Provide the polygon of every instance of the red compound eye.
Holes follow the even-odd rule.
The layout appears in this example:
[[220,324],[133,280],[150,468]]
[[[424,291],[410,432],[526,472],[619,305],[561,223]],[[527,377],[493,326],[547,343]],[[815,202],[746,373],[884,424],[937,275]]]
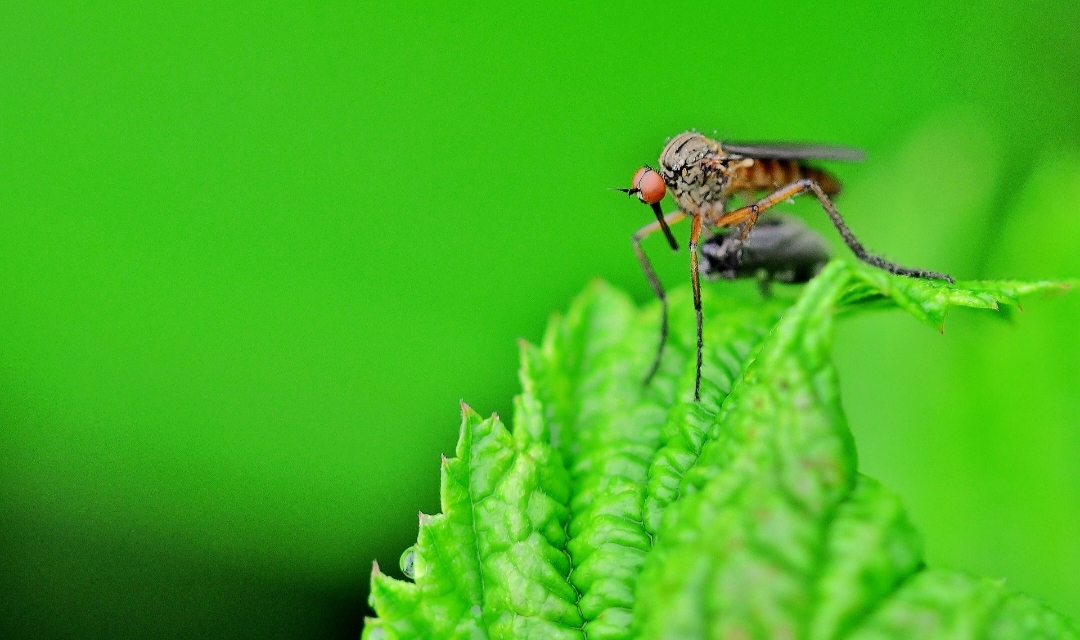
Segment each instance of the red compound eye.
[[666,193],[666,185],[664,181],[658,173],[652,169],[647,167],[643,167],[633,174],[632,185],[634,190],[636,190],[639,200],[647,204],[652,204],[660,202],[664,197]]

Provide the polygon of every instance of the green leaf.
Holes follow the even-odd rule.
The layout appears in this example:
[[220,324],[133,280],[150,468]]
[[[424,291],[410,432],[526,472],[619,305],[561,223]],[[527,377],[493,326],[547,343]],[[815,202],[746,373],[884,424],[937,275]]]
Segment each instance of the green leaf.
[[856,632],[850,636],[851,640],[886,640],[916,638],[929,640],[959,638],[986,638],[992,640],[1018,638],[1076,638],[1077,630],[1067,619],[1047,609],[1031,598],[1023,595],[1009,592],[1001,581],[974,578],[957,572],[928,570],[917,574],[866,620]]
[[411,550],[414,582],[400,581],[373,570],[371,603],[380,618],[368,619],[364,638],[785,638],[942,637],[959,638],[1080,637],[1068,621],[994,582],[925,569],[919,537],[896,497],[877,482],[858,473],[855,445],[845,422],[831,353],[834,318],[838,313],[885,305],[897,306],[938,328],[952,305],[989,308],[1016,303],[1021,295],[1062,287],[1052,282],[971,282],[954,285],[903,278],[834,261],[794,299],[781,296],[765,301],[742,283],[709,287],[702,294],[706,321],[702,401],[693,402],[696,336],[688,290],[679,288],[670,297],[672,331],[660,369],[648,387],[641,383],[658,343],[659,305],[637,308],[626,295],[595,281],[571,306],[565,317],[553,317],[540,347],[522,344],[521,395],[516,399],[513,433],[495,417],[484,420],[465,406],[456,457],[443,464],[442,515],[422,516],[417,545]]
[[1068,289],[1069,283],[1046,281],[1031,282],[1010,280],[986,281],[960,281],[952,285],[941,281],[899,277],[860,264],[854,267],[855,282],[841,301],[856,306],[866,306],[879,301],[886,301],[904,310],[935,328],[943,330],[946,313],[951,306],[963,306],[975,308],[998,309],[999,304],[1019,306],[1019,297],[1041,292]]
[[[420,533],[413,554],[415,584],[395,580],[381,573],[377,565],[373,571],[371,601],[382,617],[368,622],[364,637],[423,638],[506,638],[525,637],[580,638],[581,618],[576,606],[576,593],[566,580],[570,567],[565,551],[567,481],[556,451],[524,427],[511,436],[496,416],[485,420],[463,404],[463,421],[455,458],[442,462],[442,515],[420,516]],[[527,395],[518,400],[518,416],[543,437],[542,420],[535,415],[537,404]]]

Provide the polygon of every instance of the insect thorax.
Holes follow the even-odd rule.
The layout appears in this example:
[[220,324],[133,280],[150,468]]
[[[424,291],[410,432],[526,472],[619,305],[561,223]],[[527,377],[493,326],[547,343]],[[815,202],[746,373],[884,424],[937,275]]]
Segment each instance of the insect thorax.
[[696,132],[686,132],[672,139],[665,147],[660,156],[659,162],[660,166],[659,172],[682,211],[692,215],[704,215],[709,218],[722,213],[726,202],[728,177],[720,144]]

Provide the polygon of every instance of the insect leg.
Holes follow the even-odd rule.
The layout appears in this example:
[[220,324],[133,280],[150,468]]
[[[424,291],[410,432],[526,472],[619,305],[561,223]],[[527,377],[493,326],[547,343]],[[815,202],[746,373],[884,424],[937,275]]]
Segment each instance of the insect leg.
[[875,254],[869,253],[846,224],[831,200],[816,182],[810,181],[809,186],[827,213],[846,244],[858,258],[864,262],[893,274],[919,278],[943,280],[953,284],[954,279],[949,275],[933,271],[905,267],[894,262],[885,259]]
[[759,214],[769,208],[805,191],[812,191],[847,245],[859,260],[893,274],[920,278],[944,280],[952,284],[954,278],[942,273],[905,267],[869,252],[865,248],[846,224],[834,204],[821,187],[814,180],[802,179],[777,190],[752,205],[742,207],[722,216],[714,222],[716,226],[728,226],[742,223],[746,221],[755,221]]
[[[762,201],[744,206],[722,215],[719,220],[710,222],[708,226],[733,226],[734,268],[738,268],[742,260],[743,246],[750,232],[756,223],[760,214],[773,205],[762,205]],[[747,193],[743,195],[744,202],[749,202],[753,194]],[[722,221],[731,218],[733,222],[727,223]]]
[[810,188],[809,184],[815,184],[811,181],[803,179],[780,188],[754,203],[736,209],[722,215],[711,224],[715,226],[725,227],[745,224],[744,234],[748,234],[750,229],[761,213]]
[[756,277],[760,294],[764,299],[768,299],[772,298],[772,276],[766,269],[762,269],[757,272]]
[[[659,367],[668,331],[668,309],[665,291],[640,244],[643,239],[653,233],[664,228],[659,220],[642,227],[633,235],[632,240],[635,253],[652,288],[661,302],[662,307],[661,330],[660,342],[652,364],[643,382],[646,386],[650,382]],[[670,225],[677,223],[686,217],[682,211],[675,211],[664,216],[663,223]]]
[[691,257],[691,272],[697,336],[696,365],[694,396],[695,403],[700,400],[700,387],[702,364],[703,340],[703,322],[698,263],[698,243],[702,228],[702,216],[693,216],[689,246]]

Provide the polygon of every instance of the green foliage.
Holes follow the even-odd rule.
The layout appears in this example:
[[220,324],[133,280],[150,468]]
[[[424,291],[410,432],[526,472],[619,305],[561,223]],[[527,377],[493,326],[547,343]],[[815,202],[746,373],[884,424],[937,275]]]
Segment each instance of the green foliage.
[[990,308],[1015,303],[1021,295],[1065,286],[1049,282],[965,282],[952,285],[897,277],[837,261],[830,264],[796,299],[758,300],[741,287],[711,287],[705,291],[705,358],[702,402],[692,403],[695,333],[686,290],[672,295],[672,335],[660,371],[648,387],[640,383],[655,348],[658,305],[637,309],[625,295],[597,282],[575,301],[565,318],[553,318],[540,348],[522,344],[522,395],[517,398],[512,432],[495,416],[485,420],[465,405],[456,457],[442,466],[442,515],[421,516],[417,545],[409,551],[413,582],[397,580],[373,569],[371,602],[380,618],[368,620],[364,638],[649,638],[1080,638],[1071,622],[996,582],[925,567],[920,539],[895,495],[857,470],[856,449],[841,408],[836,371],[831,360],[833,321],[837,313],[892,304],[939,328],[950,305]]

